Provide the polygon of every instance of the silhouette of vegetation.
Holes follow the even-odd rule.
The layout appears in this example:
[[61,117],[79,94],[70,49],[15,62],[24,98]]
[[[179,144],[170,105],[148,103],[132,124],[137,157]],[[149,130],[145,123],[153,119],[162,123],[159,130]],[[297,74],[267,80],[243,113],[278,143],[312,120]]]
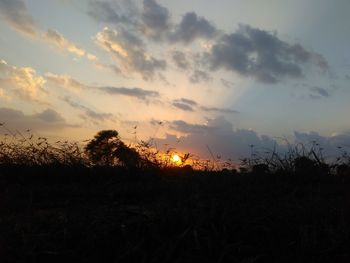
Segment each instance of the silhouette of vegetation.
[[[184,162],[177,168],[168,162],[175,150],[169,150],[165,159],[159,158],[159,152],[148,142],[141,142],[133,147],[122,142],[116,130],[101,131],[84,146],[77,142],[60,141],[52,142],[45,138],[35,136],[29,133],[12,132],[7,130],[0,144],[0,252],[1,262],[143,262],[147,263],[184,262],[350,262],[350,228],[348,223],[350,219],[350,158],[343,148],[334,163],[327,163],[319,146],[315,143],[308,149],[302,144],[290,146],[288,152],[280,153],[273,150],[260,153],[253,145],[251,157],[243,159],[238,171],[228,162],[223,167],[214,162],[223,161],[214,155],[211,161],[199,163],[196,169]],[[193,156],[179,154],[187,160]]]
[[140,154],[134,149],[128,146],[120,139],[117,131],[113,130],[104,130],[97,133],[94,138],[85,146],[85,150],[88,156],[92,163],[104,166],[110,166],[117,165],[122,166],[128,168],[138,168],[142,167],[146,165],[151,165],[151,162],[142,158]]

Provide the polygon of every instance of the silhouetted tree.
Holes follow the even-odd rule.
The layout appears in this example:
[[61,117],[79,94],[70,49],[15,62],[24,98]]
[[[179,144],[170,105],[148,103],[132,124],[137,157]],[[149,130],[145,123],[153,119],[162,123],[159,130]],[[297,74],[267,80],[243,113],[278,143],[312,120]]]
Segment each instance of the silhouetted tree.
[[93,163],[101,165],[118,165],[130,168],[134,167],[138,167],[142,166],[143,160],[139,154],[135,149],[129,147],[121,140],[117,131],[115,130],[102,130],[96,134],[92,140],[86,145],[85,150],[89,158]]

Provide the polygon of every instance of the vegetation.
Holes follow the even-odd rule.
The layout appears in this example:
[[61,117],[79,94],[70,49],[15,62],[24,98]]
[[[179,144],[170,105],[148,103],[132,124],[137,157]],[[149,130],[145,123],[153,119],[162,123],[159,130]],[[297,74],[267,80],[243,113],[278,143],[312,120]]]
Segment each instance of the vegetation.
[[201,170],[194,169],[185,162],[178,168],[159,158],[158,153],[145,141],[134,147],[125,145],[115,130],[100,131],[84,148],[79,143],[61,142],[49,143],[47,139],[19,133],[6,135],[0,144],[0,250],[1,262],[61,262],[65,261],[86,262],[292,262],[349,262],[350,230],[350,178],[349,159],[346,152],[341,152],[341,156],[332,163],[326,163],[316,142],[309,150],[302,145],[290,146],[288,153],[267,152],[262,155],[255,148],[250,157],[243,160],[239,172],[230,167],[220,170],[209,170],[207,165]]

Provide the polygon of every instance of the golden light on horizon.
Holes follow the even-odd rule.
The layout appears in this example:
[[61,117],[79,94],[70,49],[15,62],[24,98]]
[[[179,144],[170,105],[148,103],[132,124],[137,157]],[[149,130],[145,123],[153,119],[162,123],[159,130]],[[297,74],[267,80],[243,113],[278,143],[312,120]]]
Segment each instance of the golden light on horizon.
[[179,165],[182,163],[182,160],[180,156],[176,154],[174,154],[173,156],[172,154],[171,160],[174,164]]

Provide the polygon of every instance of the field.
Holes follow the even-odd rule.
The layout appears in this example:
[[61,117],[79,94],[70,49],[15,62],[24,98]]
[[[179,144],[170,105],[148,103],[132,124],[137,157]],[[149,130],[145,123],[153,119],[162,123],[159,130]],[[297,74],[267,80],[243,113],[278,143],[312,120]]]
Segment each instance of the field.
[[0,168],[0,250],[1,262],[117,262],[303,262],[350,262],[350,182],[347,178],[331,175],[308,174],[310,175],[256,173],[206,172],[182,168],[159,169],[139,172],[116,167],[104,168],[66,167],[38,167],[13,166]]

